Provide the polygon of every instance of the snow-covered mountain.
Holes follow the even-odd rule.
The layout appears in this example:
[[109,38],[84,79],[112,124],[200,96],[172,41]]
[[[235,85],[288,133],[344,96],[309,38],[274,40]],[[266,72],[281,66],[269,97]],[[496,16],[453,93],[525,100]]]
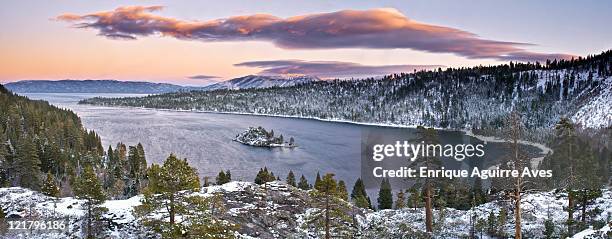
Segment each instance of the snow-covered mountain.
[[[203,187],[197,194],[206,198],[220,192],[227,210],[220,216],[226,220],[242,225],[235,234],[236,238],[306,238],[312,239],[320,238],[305,226],[305,219],[314,211],[311,205],[312,199],[307,191],[301,190],[278,181],[260,185],[248,182],[238,182],[234,181],[218,186]],[[69,197],[55,199],[27,189],[12,187],[14,188],[0,188],[0,204],[9,220],[26,220],[62,218],[67,220],[66,230],[33,232],[26,230],[14,230],[5,235],[9,238],[78,238],[82,236],[85,201]],[[415,238],[425,234],[424,215],[424,208],[408,208],[393,210],[372,211],[365,209],[353,208],[350,213],[354,218],[355,238]],[[525,238],[543,238],[544,221],[548,219],[554,223],[557,236],[563,229],[568,214],[564,209],[567,203],[567,195],[562,193],[541,192],[526,194],[522,197],[523,213],[523,229]],[[134,213],[134,207],[141,205],[141,195],[122,200],[108,200],[101,205],[109,210],[102,216],[102,220],[108,222],[100,236],[106,238],[157,238],[141,225],[141,221]],[[447,207],[442,211],[437,208],[434,212],[436,231],[432,238],[467,238],[471,228],[470,217],[486,220],[491,211],[498,216],[501,208],[511,209],[509,202],[500,200],[486,203],[469,210],[458,210]],[[605,222],[603,227],[587,229],[571,238],[608,238],[611,224],[604,225],[612,211],[612,191],[604,190],[602,196],[596,199],[589,209],[599,208],[597,215],[593,215],[594,220]],[[511,235],[514,230],[513,216],[508,214],[506,224],[499,227],[504,234]],[[485,238],[492,238],[485,234]]]
[[319,78],[312,76],[292,76],[294,77],[276,76],[252,75],[241,77],[221,82],[211,85],[204,87],[204,90],[233,89],[232,90],[242,89],[257,88],[282,87],[293,86],[295,85],[308,83],[321,80]]
[[16,93],[123,93],[146,94],[155,94],[173,92],[184,90],[200,89],[196,87],[188,87],[165,83],[140,82],[130,81],[104,80],[60,80],[56,81],[46,80],[24,80],[26,81],[11,82],[3,85],[8,89]]

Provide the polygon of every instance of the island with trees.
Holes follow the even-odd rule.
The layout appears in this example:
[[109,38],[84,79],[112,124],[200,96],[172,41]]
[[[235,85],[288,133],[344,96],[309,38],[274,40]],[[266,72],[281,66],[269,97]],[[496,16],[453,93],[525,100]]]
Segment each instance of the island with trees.
[[290,148],[297,147],[292,136],[287,142],[285,140],[282,134],[277,137],[274,134],[274,130],[267,131],[267,130],[260,126],[258,127],[250,127],[245,131],[237,135],[233,140],[246,145],[261,147],[285,147]]

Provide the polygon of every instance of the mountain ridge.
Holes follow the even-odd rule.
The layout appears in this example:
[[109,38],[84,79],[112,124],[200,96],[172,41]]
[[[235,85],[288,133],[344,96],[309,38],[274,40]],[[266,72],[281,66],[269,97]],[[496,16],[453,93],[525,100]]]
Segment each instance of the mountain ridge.
[[254,88],[284,87],[320,81],[319,77],[309,76],[299,76],[291,77],[277,76],[255,75],[248,75],[246,76],[240,77],[210,85],[203,88],[203,90],[214,90],[227,89],[236,90]]
[[7,89],[17,93],[124,93],[147,94],[158,94],[183,91],[189,91],[196,90],[207,91],[223,89],[240,89],[257,88],[280,87],[290,86],[307,83],[320,80],[319,78],[307,76],[290,77],[274,76],[252,75],[245,76],[204,86],[185,86],[168,83],[162,83],[143,81],[123,81],[111,79],[97,80],[72,80],[68,79],[60,80],[25,80],[3,84]]

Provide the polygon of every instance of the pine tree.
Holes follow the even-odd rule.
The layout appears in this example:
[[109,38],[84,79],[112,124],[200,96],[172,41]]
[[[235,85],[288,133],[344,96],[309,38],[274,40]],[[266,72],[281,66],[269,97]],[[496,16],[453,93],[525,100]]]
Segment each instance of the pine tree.
[[298,184],[298,188],[304,190],[310,190],[311,188],[311,187],[307,180],[304,176],[305,175],[301,175],[300,180]]
[[93,224],[98,223],[102,213],[103,213],[107,210],[100,206],[106,199],[101,184],[93,170],[92,166],[86,166],[82,175],[76,179],[73,187],[76,198],[85,199],[87,228],[86,232],[87,234],[87,238],[95,238],[97,234],[97,226]]
[[226,179],[226,183],[231,182],[232,180],[232,176],[230,170],[228,169],[225,173]]
[[479,233],[479,238],[482,238],[482,235],[485,230],[487,226],[487,221],[485,219],[481,218],[478,218],[475,225],[475,231]]
[[400,209],[405,208],[406,204],[405,203],[405,195],[403,191],[401,189],[397,194],[397,199],[395,203],[396,204],[395,208],[398,209]]
[[490,211],[487,220],[487,232],[492,235],[495,235],[497,228],[497,219],[493,211]]
[[476,177],[473,184],[471,193],[473,198],[476,205],[480,205],[481,204],[486,203],[487,200],[482,188],[482,180],[480,177]]
[[355,183],[351,193],[351,199],[355,202],[356,206],[360,207],[361,208],[372,208],[371,202],[369,197],[365,189],[365,186],[362,179],[358,178]]
[[287,176],[286,181],[287,184],[292,186],[295,187],[296,187],[296,181],[295,176],[292,170],[290,170]]
[[327,174],[320,180],[319,189],[311,191],[312,205],[319,210],[307,216],[306,220],[309,225],[314,225],[314,229],[317,229],[316,234],[320,232],[319,228],[323,228],[324,238],[328,239],[333,237],[348,238],[352,237],[352,217],[346,213],[350,211],[350,204],[340,199],[340,191],[333,174]]
[[546,239],[549,239],[554,238],[553,236],[555,232],[555,226],[554,222],[550,219],[546,219],[544,222],[544,228],[545,228],[543,233]]
[[345,183],[343,180],[340,180],[338,183],[338,194],[340,198],[346,201],[348,201],[348,194]]
[[[434,188],[440,184],[444,180],[434,180],[428,177],[424,178],[418,178],[417,180],[423,182],[423,197],[425,201],[425,223],[427,232],[433,232],[433,210],[434,192]],[[427,128],[420,126],[418,128],[417,126],[418,136],[417,142],[422,142],[426,145],[430,145],[439,144],[439,139],[438,132],[433,128]],[[425,167],[429,170],[434,170],[442,168],[442,163],[438,157],[429,156],[417,159],[409,166],[414,168],[421,167]],[[429,152],[425,155],[436,155],[436,152]],[[435,150],[434,148],[428,149],[429,150]]]
[[321,182],[321,178],[319,173],[318,171],[315,179],[315,181],[314,188],[318,190],[320,189],[322,181]]
[[575,126],[571,120],[567,118],[562,118],[555,126],[556,137],[560,140],[559,147],[565,152],[561,153],[557,149],[554,153],[564,154],[565,157],[559,157],[559,163],[566,161],[565,167],[559,170],[555,171],[557,175],[561,174],[560,170],[566,171],[562,180],[566,182],[566,188],[568,195],[568,201],[567,212],[568,210],[567,229],[569,234],[573,236],[574,230],[574,225],[575,223],[573,214],[575,205],[574,201],[576,184],[576,175],[575,171],[576,165],[574,153],[576,149],[575,134]]
[[17,151],[17,163],[16,173],[18,176],[20,186],[28,188],[35,190],[40,190],[41,180],[40,176],[40,163],[37,150],[35,144],[31,140],[27,139],[22,139],[19,143]]
[[222,169],[218,174],[216,178],[216,184],[218,185],[222,185],[230,181],[227,180],[227,178],[226,174]]
[[52,174],[49,172],[48,171],[46,178],[46,179],[41,190],[45,195],[53,197],[59,197],[60,195],[59,187],[57,185],[54,179]]
[[378,209],[381,210],[388,209],[392,209],[393,205],[393,196],[391,186],[388,179],[384,178],[381,183],[378,196]]
[[163,210],[169,219],[168,223],[153,220],[153,223],[160,223],[166,230],[175,230],[176,216],[185,213],[188,202],[188,194],[193,191],[198,190],[200,186],[199,178],[196,169],[191,167],[185,159],[179,159],[172,153],[165,161],[162,166],[153,163],[149,170],[149,184],[146,188],[142,204],[139,208],[139,214],[145,216],[151,213],[159,210]]
[[277,179],[272,172],[268,171],[267,167],[264,167],[262,170],[260,167],[260,170],[256,176],[255,180],[254,181],[255,183],[260,185],[264,184],[268,182],[272,182],[276,180]]
[[[142,200],[142,204],[136,208],[136,213],[144,221],[144,225],[152,228],[155,232],[160,233],[162,238],[233,238],[237,229],[236,225],[225,220],[220,216],[225,210],[222,196],[216,194],[209,197],[204,197],[192,194],[200,188],[199,178],[196,169],[189,165],[186,159],[181,160],[171,153],[162,166],[153,164],[148,171],[149,177],[149,182]],[[220,172],[224,174],[222,180],[227,180],[228,172]],[[161,218],[157,217],[160,211],[163,212]]]
[[419,206],[421,200],[421,194],[420,190],[416,189],[418,188],[414,186],[409,189],[409,197],[408,202],[411,207],[415,209],[417,209]]
[[195,196],[189,196],[186,213],[182,215],[182,222],[174,226],[178,229],[162,232],[162,238],[200,238],[204,239],[227,238],[235,238],[235,231],[238,230],[239,226],[223,219],[221,216],[226,211],[224,206],[223,197],[220,193],[216,193],[209,197]]
[[505,237],[506,236],[505,229],[504,231],[507,221],[508,214],[508,210],[504,205],[500,210],[500,212],[497,219],[497,227],[498,225],[497,231],[497,235],[501,237]]

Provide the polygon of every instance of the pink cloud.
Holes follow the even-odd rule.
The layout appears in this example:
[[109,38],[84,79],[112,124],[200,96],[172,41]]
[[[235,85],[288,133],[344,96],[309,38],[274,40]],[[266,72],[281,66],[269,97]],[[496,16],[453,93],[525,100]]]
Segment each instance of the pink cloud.
[[57,20],[71,22],[78,28],[98,29],[99,35],[114,39],[136,39],[140,37],[154,35],[175,37],[176,39],[210,41],[268,41],[279,47],[289,49],[328,49],[351,48],[390,49],[408,49],[436,53],[451,53],[468,58],[486,58],[502,60],[537,61],[548,59],[565,59],[573,57],[567,54],[549,54],[532,52],[523,48],[532,44],[482,39],[473,33],[453,28],[422,23],[411,19],[394,9],[346,10],[336,12],[311,14],[286,18],[281,18],[267,14],[256,14],[204,21],[188,21],[156,15],[152,13],[161,10],[160,6],[130,6],[118,8],[112,11],[100,12],[82,15],[64,14],[56,17]]
[[350,62],[328,61],[314,61],[292,60],[274,60],[270,61],[252,61],[235,64],[235,66],[255,67],[263,70],[258,74],[269,74],[273,75],[286,74],[311,75],[323,78],[336,78],[359,77],[365,77],[378,76],[401,72],[411,73],[415,70],[423,70],[434,69],[445,66],[439,65],[392,65],[372,66],[359,64]]

